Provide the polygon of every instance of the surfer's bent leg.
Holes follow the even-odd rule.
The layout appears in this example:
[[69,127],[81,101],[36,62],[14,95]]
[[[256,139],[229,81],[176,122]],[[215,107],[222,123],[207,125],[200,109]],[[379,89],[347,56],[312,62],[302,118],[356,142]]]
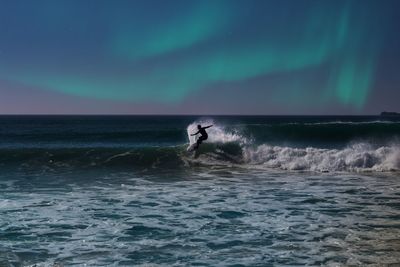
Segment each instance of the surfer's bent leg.
[[208,139],[203,136],[200,136],[196,143],[196,148],[200,147],[198,146],[203,142],[201,141]]

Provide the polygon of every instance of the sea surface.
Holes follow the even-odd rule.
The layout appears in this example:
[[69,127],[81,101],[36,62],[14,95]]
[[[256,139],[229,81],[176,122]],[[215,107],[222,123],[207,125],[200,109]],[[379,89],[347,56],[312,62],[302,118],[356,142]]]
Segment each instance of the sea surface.
[[[0,266],[270,266],[400,266],[400,118],[373,116],[0,116]],[[196,140],[188,134],[195,132],[197,124],[214,126],[208,129],[209,137],[196,152],[186,152],[187,147]]]

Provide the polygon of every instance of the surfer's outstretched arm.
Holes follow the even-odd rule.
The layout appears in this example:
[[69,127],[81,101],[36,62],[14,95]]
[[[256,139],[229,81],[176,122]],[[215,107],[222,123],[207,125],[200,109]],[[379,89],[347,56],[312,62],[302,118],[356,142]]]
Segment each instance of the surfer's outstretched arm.
[[199,131],[193,134],[191,134],[191,136],[195,136],[195,135],[199,134]]
[[205,129],[212,127],[214,125],[210,125],[208,126],[202,128]]

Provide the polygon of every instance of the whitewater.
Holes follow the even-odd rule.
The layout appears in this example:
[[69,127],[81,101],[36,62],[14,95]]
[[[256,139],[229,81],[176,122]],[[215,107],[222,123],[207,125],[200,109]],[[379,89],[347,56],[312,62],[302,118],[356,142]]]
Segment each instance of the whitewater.
[[[400,119],[375,116],[85,116],[0,116],[0,244],[0,266],[263,266],[396,266],[400,264],[400,193]],[[197,124],[214,126],[207,130],[209,137],[196,152],[188,153],[185,149],[196,140],[190,134],[196,132]]]
[[[207,142],[213,146],[213,150],[207,152],[200,156],[199,161],[205,164],[214,164],[212,163],[225,164],[221,158],[221,154],[225,154],[226,164],[236,163],[259,168],[266,167],[264,168],[298,171],[339,172],[349,171],[347,172],[392,171],[400,171],[400,145],[396,143],[392,143],[387,146],[375,146],[369,143],[364,142],[348,144],[346,147],[339,149],[326,149],[311,147],[301,148],[263,144],[255,145],[253,139],[240,135],[240,129],[228,130],[211,120],[205,120],[192,123],[187,127],[187,131],[190,145],[197,140],[189,134],[196,132],[197,125],[215,125],[208,130],[210,137]],[[240,148],[238,154],[231,154],[224,150],[228,145],[236,145]],[[332,122],[331,124],[343,123],[341,122]],[[378,123],[375,120],[372,124]],[[206,162],[208,157],[210,162]]]

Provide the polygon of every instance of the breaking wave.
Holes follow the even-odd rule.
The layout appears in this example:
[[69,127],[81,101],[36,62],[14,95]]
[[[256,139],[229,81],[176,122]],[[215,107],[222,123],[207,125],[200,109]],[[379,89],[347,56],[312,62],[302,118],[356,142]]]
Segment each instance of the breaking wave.
[[187,130],[188,137],[190,145],[196,142],[196,137],[190,135],[197,132],[197,125],[207,126],[209,125],[213,125],[212,127],[207,129],[208,135],[209,135],[208,142],[215,143],[229,143],[236,142],[242,144],[248,143],[250,141],[241,135],[239,131],[235,129],[230,131],[224,127],[215,123],[213,120],[200,120],[195,122],[188,125]]
[[[112,147],[60,147],[6,148],[0,149],[0,167],[39,168],[52,169],[65,168],[69,170],[87,168],[121,168],[125,170],[142,170],[163,169],[186,170],[194,166],[229,166],[272,169],[296,171],[337,172],[396,172],[400,170],[400,147],[397,134],[390,134],[392,141],[383,143],[364,140],[357,140],[338,147],[328,148],[310,145],[300,146],[295,142],[288,145],[285,139],[279,144],[275,144],[273,137],[269,143],[267,138],[256,138],[263,132],[260,128],[254,132],[248,131],[252,128],[225,126],[212,120],[203,119],[189,124],[186,130],[187,142],[176,145],[145,145],[131,148],[122,146]],[[312,140],[314,134],[323,131],[327,134],[326,124],[320,125],[287,125],[281,126],[273,126],[281,130],[282,135],[287,136],[290,131],[295,131],[293,135],[302,135],[309,131]],[[191,134],[197,131],[197,124],[204,126],[214,125],[207,130],[209,137],[195,153],[189,153],[185,150],[189,144],[193,144],[196,140]],[[372,122],[372,133],[377,133],[376,123]],[[263,125],[264,132],[268,132],[268,126]],[[355,129],[350,129],[351,133],[355,133]],[[273,134],[279,135],[279,131]],[[391,130],[398,133],[396,129]]]
[[[199,161],[203,163],[215,163],[220,164],[226,162],[233,164],[247,165],[284,170],[302,170],[307,171],[330,172],[348,171],[349,172],[372,171],[396,171],[400,170],[400,146],[394,143],[389,145],[376,147],[368,143],[355,143],[339,149],[327,149],[312,147],[299,148],[286,146],[275,146],[263,143],[256,146],[249,137],[241,136],[240,131],[229,132],[223,127],[218,125],[210,129],[210,138],[209,142],[214,144],[203,149],[204,153],[198,157]],[[188,134],[195,131],[196,124],[209,125],[215,123],[212,121],[199,121],[188,126]],[[195,142],[191,138],[190,143]],[[319,124],[312,124],[314,127]],[[371,122],[372,125],[377,122]],[[328,124],[336,124],[337,122]],[[232,149],[236,145],[236,149]]]
[[351,172],[370,171],[398,171],[400,168],[400,146],[396,145],[389,147],[385,146],[377,148],[373,148],[370,144],[358,143],[342,149],[322,149],[310,147],[306,148],[296,148],[262,145],[252,148],[248,147],[243,149],[243,157],[245,161],[251,164],[260,165],[270,168],[276,168],[286,170],[305,170],[323,172],[330,172],[347,171]]

